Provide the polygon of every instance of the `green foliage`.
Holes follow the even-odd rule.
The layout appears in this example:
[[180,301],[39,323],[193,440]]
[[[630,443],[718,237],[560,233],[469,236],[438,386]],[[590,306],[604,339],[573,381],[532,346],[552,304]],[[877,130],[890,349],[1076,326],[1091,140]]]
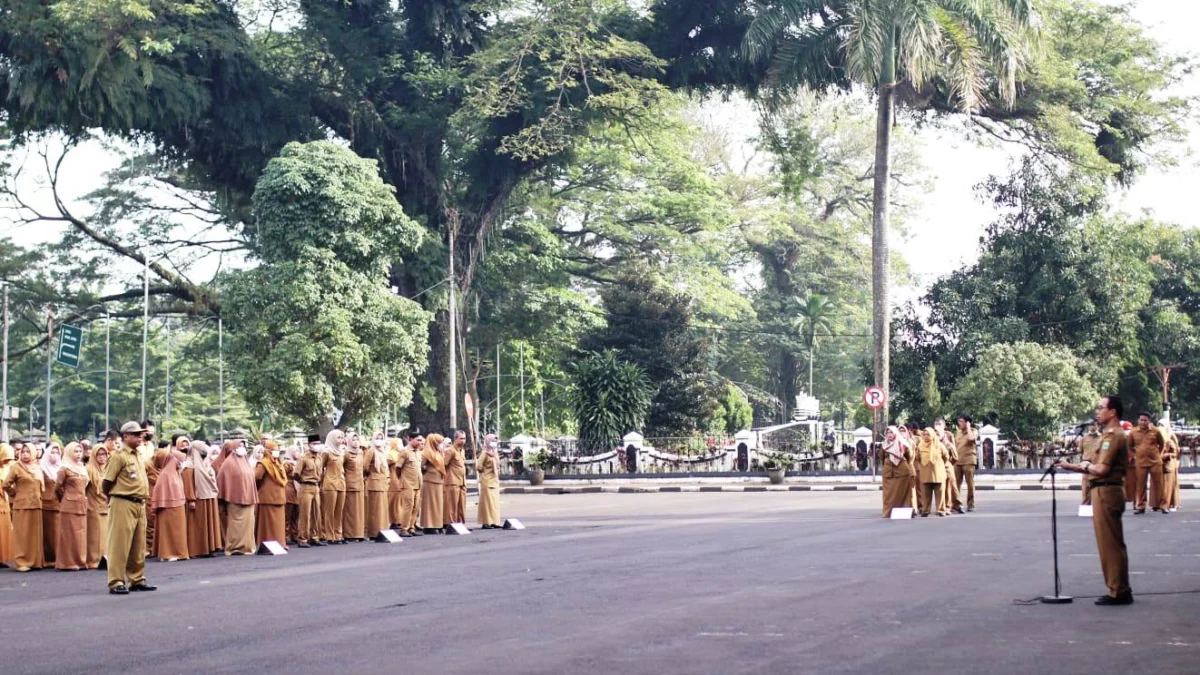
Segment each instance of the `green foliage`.
[[694,307],[690,296],[675,290],[650,273],[638,270],[628,272],[619,283],[604,290],[602,294],[607,323],[605,327],[584,336],[580,346],[587,351],[616,350],[623,360],[640,366],[655,388],[644,433],[648,436],[686,436],[697,430],[709,428],[719,406],[714,376],[710,369],[711,341],[693,328]]
[[277,410],[323,428],[333,423],[335,408],[342,410],[341,423],[350,424],[375,415],[391,404],[408,405],[426,364],[429,316],[414,301],[393,295],[388,288],[388,267],[400,264],[399,253],[416,245],[422,233],[404,214],[370,164],[342,147],[323,142],[307,146],[289,145],[278,160],[269,163],[255,195],[255,209],[263,226],[257,241],[263,265],[227,276],[223,284],[223,302],[230,329],[237,379],[251,404],[263,410]]
[[266,167],[253,195],[256,236],[256,252],[262,260],[272,263],[296,260],[315,248],[327,250],[350,268],[380,270],[400,261],[400,253],[414,251],[421,240],[422,229],[404,214],[395,198],[395,189],[380,179],[376,162],[361,158],[345,148],[329,141],[290,143]]
[[921,412],[921,419],[923,424],[930,425],[942,414],[942,397],[937,380],[936,365],[930,364],[924,375],[923,386],[923,404]]
[[609,451],[619,446],[624,434],[640,429],[645,423],[650,404],[651,386],[641,368],[634,364],[622,361],[614,351],[608,350],[586,357],[575,366],[570,398],[578,423],[578,447],[583,454],[594,454]]
[[720,409],[715,422],[718,426],[714,431],[727,434],[733,434],[745,429],[750,428],[753,422],[753,409],[745,394],[737,387],[730,383],[726,383],[725,393],[720,402]]
[[1083,419],[1100,395],[1083,373],[1079,359],[1066,347],[1048,346],[1025,342],[997,344],[987,348],[953,393],[950,403],[954,409],[980,419],[989,418],[1001,429],[1017,438],[1029,440],[1049,440],[1057,435],[1063,425]]

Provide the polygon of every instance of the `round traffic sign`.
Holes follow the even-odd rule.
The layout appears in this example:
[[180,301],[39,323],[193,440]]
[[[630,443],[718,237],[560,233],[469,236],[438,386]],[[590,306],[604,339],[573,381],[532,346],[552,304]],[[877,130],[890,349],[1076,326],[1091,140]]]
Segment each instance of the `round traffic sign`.
[[887,396],[883,389],[877,386],[871,386],[864,391],[863,398],[865,404],[872,409],[881,409],[887,400]]

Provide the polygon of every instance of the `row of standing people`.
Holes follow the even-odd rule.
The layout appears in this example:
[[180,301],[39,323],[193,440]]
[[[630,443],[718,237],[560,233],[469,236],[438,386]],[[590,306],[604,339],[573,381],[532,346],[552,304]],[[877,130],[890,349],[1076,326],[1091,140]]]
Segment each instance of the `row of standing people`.
[[[410,432],[407,445],[378,436],[364,449],[355,434],[334,430],[323,444],[311,436],[307,451],[295,448],[285,452],[267,435],[249,452],[243,439],[230,439],[217,451],[180,433],[155,451],[152,425],[134,423],[137,432],[127,436],[112,431],[94,450],[76,441],[60,449],[54,442],[41,449],[33,444],[0,445],[0,565],[28,571],[53,565],[60,570],[96,569],[107,554],[110,510],[116,497],[117,505],[135,504],[143,510],[145,547],[140,553],[166,560],[253,553],[267,540],[304,545],[361,541],[376,537],[383,528],[395,528],[406,536],[443,530],[449,523],[465,521],[466,484],[462,434],[452,440]],[[489,437],[476,463],[480,476],[479,523],[486,528],[499,527],[499,467],[495,437]],[[120,456],[122,469],[136,464],[130,476],[146,475],[144,490],[134,480],[128,494],[108,495],[103,489],[111,458]]]
[[[927,517],[933,513],[945,517],[953,513],[963,514],[975,509],[975,479],[978,433],[969,417],[963,416],[957,419],[958,431],[951,435],[943,419],[936,420],[933,426],[922,429],[897,426],[889,426],[883,445],[882,479],[883,517],[890,518],[894,508],[913,508],[912,517]],[[966,502],[961,498],[965,486]]]
[[[1180,441],[1167,420],[1162,420],[1155,424],[1153,416],[1148,412],[1140,412],[1136,425],[1125,422],[1121,425],[1129,442],[1127,457],[1129,470],[1124,473],[1123,484],[1125,502],[1134,504],[1133,514],[1138,515],[1144,514],[1148,506],[1155,512],[1166,514],[1177,511],[1180,505],[1179,471],[1180,467]],[[1101,432],[1098,424],[1094,419],[1079,442],[1082,460],[1096,462],[1100,453]],[[1092,504],[1089,481],[1086,476],[1082,482],[1082,504]]]

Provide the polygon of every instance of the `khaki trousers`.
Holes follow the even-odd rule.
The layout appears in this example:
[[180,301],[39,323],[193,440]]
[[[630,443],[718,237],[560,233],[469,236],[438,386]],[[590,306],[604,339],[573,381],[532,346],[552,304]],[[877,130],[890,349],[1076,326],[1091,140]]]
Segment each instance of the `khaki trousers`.
[[966,508],[971,511],[975,506],[975,480],[976,466],[972,464],[966,465],[955,465],[956,499],[953,506],[960,509],[964,506],[961,500],[961,493],[962,485],[965,478],[967,499]]
[[1168,503],[1164,490],[1164,477],[1162,463],[1149,467],[1136,467],[1136,476],[1137,496],[1135,508],[1139,510],[1145,510],[1147,503],[1147,476],[1150,480],[1149,499],[1151,508],[1156,509],[1168,508]]
[[344,491],[328,490],[322,490],[320,507],[321,519],[320,536],[323,541],[339,541],[343,539],[342,528],[346,494]]
[[402,531],[410,531],[416,528],[417,523],[419,500],[419,490],[403,488],[400,493],[400,511],[401,519],[400,523]]
[[939,509],[942,502],[942,490],[943,484],[939,483],[925,483],[921,485],[924,497],[921,514],[928,514],[931,510],[935,510]]
[[1129,572],[1127,551],[1123,534],[1122,516],[1125,509],[1124,495],[1122,486],[1099,486],[1091,490],[1093,505],[1093,522],[1101,566],[1109,596],[1115,598],[1130,593]]
[[1091,493],[1090,483],[1091,477],[1086,474],[1081,475],[1082,481],[1082,488],[1081,486],[1082,498],[1081,503],[1085,505],[1091,505],[1091,498],[1090,491]]
[[320,493],[318,487],[314,485],[300,485],[299,490],[299,508],[296,538],[297,543],[309,543],[320,539],[319,529],[320,515]]
[[147,512],[146,505],[117,497],[113,497],[110,502],[108,534],[106,549],[108,558],[107,575],[109,588],[122,584],[132,585],[145,582]]
[[943,487],[942,504],[943,506],[942,511],[949,512],[954,508],[958,508],[960,501],[959,496],[956,466],[950,465],[947,471],[947,478]]

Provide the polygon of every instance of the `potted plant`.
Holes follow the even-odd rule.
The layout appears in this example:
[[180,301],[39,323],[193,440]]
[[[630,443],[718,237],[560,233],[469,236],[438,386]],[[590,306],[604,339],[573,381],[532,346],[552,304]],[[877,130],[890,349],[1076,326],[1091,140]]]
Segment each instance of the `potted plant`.
[[553,464],[555,459],[553,455],[544,449],[542,449],[527,458],[527,468],[530,484],[534,486],[542,485],[544,481],[546,468]]
[[768,456],[762,463],[763,469],[767,471],[770,483],[776,485],[783,483],[790,461],[782,455],[773,454]]

